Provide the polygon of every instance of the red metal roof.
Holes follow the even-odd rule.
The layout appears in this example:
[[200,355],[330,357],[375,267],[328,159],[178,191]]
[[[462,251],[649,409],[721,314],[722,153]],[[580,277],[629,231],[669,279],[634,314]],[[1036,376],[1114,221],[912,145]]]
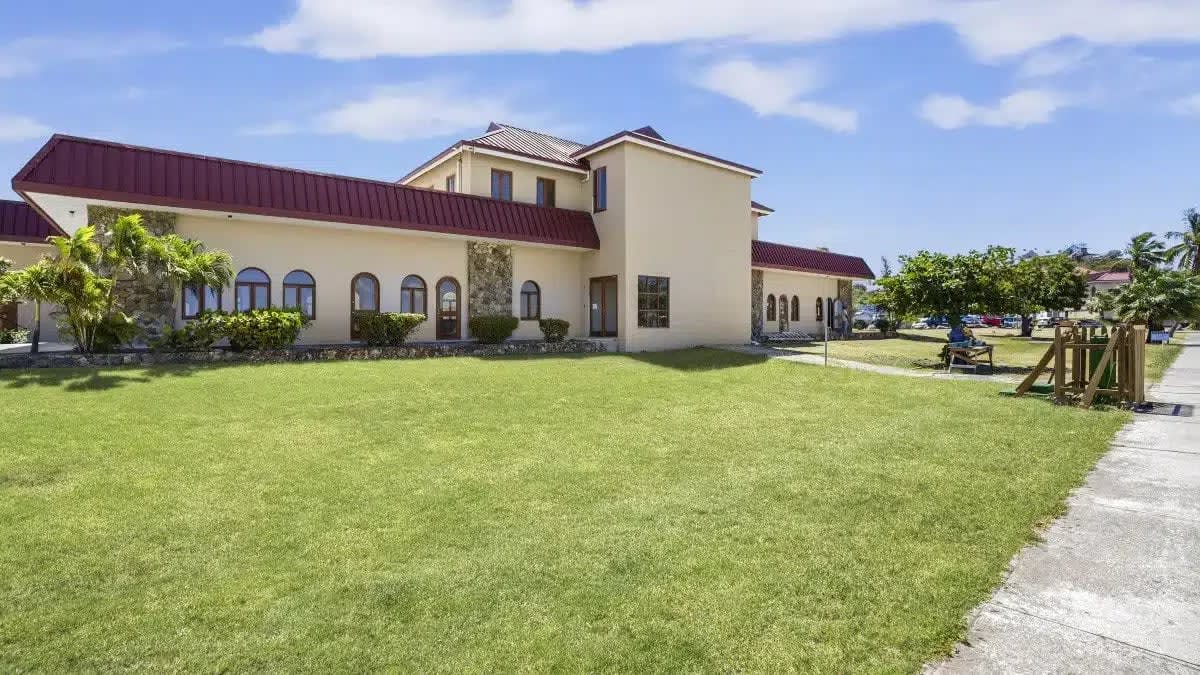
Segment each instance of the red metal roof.
[[157,206],[292,218],[599,249],[598,237],[590,213],[403,186],[386,182],[312,172],[55,134],[12,180],[13,189],[19,193],[35,192]]
[[1131,273],[1127,271],[1095,271],[1088,274],[1088,282],[1111,283],[1128,283],[1131,279]]
[[817,273],[843,277],[863,279],[875,279],[874,274],[862,258],[858,257],[824,251],[755,240],[752,244],[752,267],[781,269]]
[[39,243],[45,243],[48,236],[64,234],[57,227],[43,217],[29,205],[20,201],[0,200],[0,241]]

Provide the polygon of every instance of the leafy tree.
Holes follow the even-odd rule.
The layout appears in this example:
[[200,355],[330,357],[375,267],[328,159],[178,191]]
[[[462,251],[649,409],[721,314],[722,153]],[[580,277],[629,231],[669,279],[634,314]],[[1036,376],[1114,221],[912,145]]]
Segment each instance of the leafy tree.
[[1136,276],[1140,271],[1158,268],[1166,262],[1167,258],[1166,248],[1163,242],[1156,237],[1153,232],[1143,232],[1134,236],[1125,250],[1130,266],[1131,276]]
[[1011,311],[1022,315],[1021,336],[1028,337],[1032,336],[1033,314],[1039,311],[1052,311],[1078,308],[1084,303],[1087,287],[1085,278],[1079,273],[1074,260],[1067,253],[1020,260],[1013,268]]
[[1167,240],[1179,240],[1179,243],[1169,248],[1166,253],[1168,258],[1178,264],[1179,269],[1189,271],[1193,274],[1200,274],[1200,213],[1194,208],[1189,208],[1184,214],[1183,219],[1188,228],[1181,231],[1171,231],[1166,234]]
[[1121,321],[1145,322],[1150,328],[1161,330],[1164,321],[1170,319],[1178,320],[1192,318],[1200,314],[1200,277],[1183,272],[1167,271],[1152,268],[1144,270],[1128,284],[1111,291],[1111,307]]
[[902,315],[946,315],[952,326],[960,326],[963,315],[975,312],[1003,312],[1012,304],[1013,290],[1012,272],[1014,249],[990,246],[985,252],[973,251],[958,256],[920,250],[915,256],[901,256],[901,270],[896,274],[879,280],[892,310]]
[[34,310],[30,342],[31,340],[30,353],[38,353],[39,347],[43,304],[57,302],[60,298],[60,277],[58,269],[48,260],[44,259],[24,269],[4,275],[4,284],[12,296],[24,298],[33,302]]
[[870,304],[869,298],[870,294],[866,285],[859,282],[857,282],[852,285],[852,302],[855,307],[861,307]]

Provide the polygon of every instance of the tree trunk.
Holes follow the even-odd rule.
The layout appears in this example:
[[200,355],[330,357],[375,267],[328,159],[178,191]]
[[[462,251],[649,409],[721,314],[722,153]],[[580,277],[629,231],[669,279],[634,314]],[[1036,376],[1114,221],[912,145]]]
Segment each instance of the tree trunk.
[[39,353],[41,314],[41,305],[40,301],[34,301],[34,319],[31,337],[31,342],[30,353],[35,354]]
[[1031,338],[1033,330],[1033,317],[1022,315],[1021,318],[1021,322],[1020,337]]

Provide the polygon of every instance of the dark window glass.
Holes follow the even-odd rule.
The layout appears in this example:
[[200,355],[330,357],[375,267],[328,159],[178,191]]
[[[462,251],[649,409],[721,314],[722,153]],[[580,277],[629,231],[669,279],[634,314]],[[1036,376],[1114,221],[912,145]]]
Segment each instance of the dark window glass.
[[539,206],[552,207],[556,206],[555,181],[552,179],[538,177],[537,182],[537,203]]
[[426,300],[426,285],[421,277],[414,275],[409,275],[402,281],[401,296],[401,312],[427,315]]
[[638,275],[638,327],[659,328],[669,328],[669,278],[652,276]]
[[302,270],[295,270],[286,275],[283,282],[283,307],[288,308],[298,308],[308,319],[315,319],[315,281],[310,274]]
[[371,274],[367,273],[361,273],[352,278],[351,289],[351,339],[358,339],[359,335],[357,324],[354,319],[355,312],[378,312],[380,293],[378,279]]
[[239,272],[235,280],[235,310],[240,312],[270,308],[270,278],[265,272],[256,268],[247,268]]
[[522,286],[520,291],[521,313],[521,319],[540,319],[540,289],[536,283],[532,281],[525,281]]
[[607,186],[606,167],[599,167],[593,171],[593,196],[594,212],[604,211],[607,207]]
[[494,169],[491,169],[491,196],[495,199],[510,201],[512,200],[513,186],[513,177],[511,172]]
[[798,296],[793,296],[791,300],[791,321],[799,321],[800,319],[799,315],[800,309],[799,301]]
[[824,304],[822,298],[818,297],[815,304],[816,312],[816,320],[819,321],[823,320],[823,314]]
[[776,300],[774,295],[768,295],[766,301],[767,301],[766,310],[766,319],[773,322],[776,318]]

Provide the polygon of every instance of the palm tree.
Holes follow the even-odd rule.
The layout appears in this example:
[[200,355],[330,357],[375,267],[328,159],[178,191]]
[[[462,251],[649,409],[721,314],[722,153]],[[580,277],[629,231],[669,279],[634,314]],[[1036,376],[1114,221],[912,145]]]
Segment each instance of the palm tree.
[[1186,231],[1171,231],[1166,234],[1167,239],[1180,241],[1166,251],[1167,258],[1177,262],[1179,269],[1189,271],[1194,274],[1200,274],[1200,213],[1194,208],[1189,208],[1184,214],[1183,219],[1187,226]]
[[1125,252],[1130,261],[1131,267],[1131,276],[1135,276],[1139,271],[1157,268],[1167,261],[1166,248],[1162,241],[1156,238],[1153,232],[1143,232],[1133,237]]
[[42,304],[54,302],[59,299],[60,287],[60,269],[50,261],[44,259],[16,273],[17,279],[14,285],[19,295],[34,302],[34,310],[30,353],[38,353],[39,349],[42,308]]
[[1153,329],[1160,329],[1165,319],[1186,319],[1195,316],[1200,310],[1200,277],[1178,272],[1147,269],[1128,284],[1112,291],[1112,305],[1121,321],[1144,322]]

